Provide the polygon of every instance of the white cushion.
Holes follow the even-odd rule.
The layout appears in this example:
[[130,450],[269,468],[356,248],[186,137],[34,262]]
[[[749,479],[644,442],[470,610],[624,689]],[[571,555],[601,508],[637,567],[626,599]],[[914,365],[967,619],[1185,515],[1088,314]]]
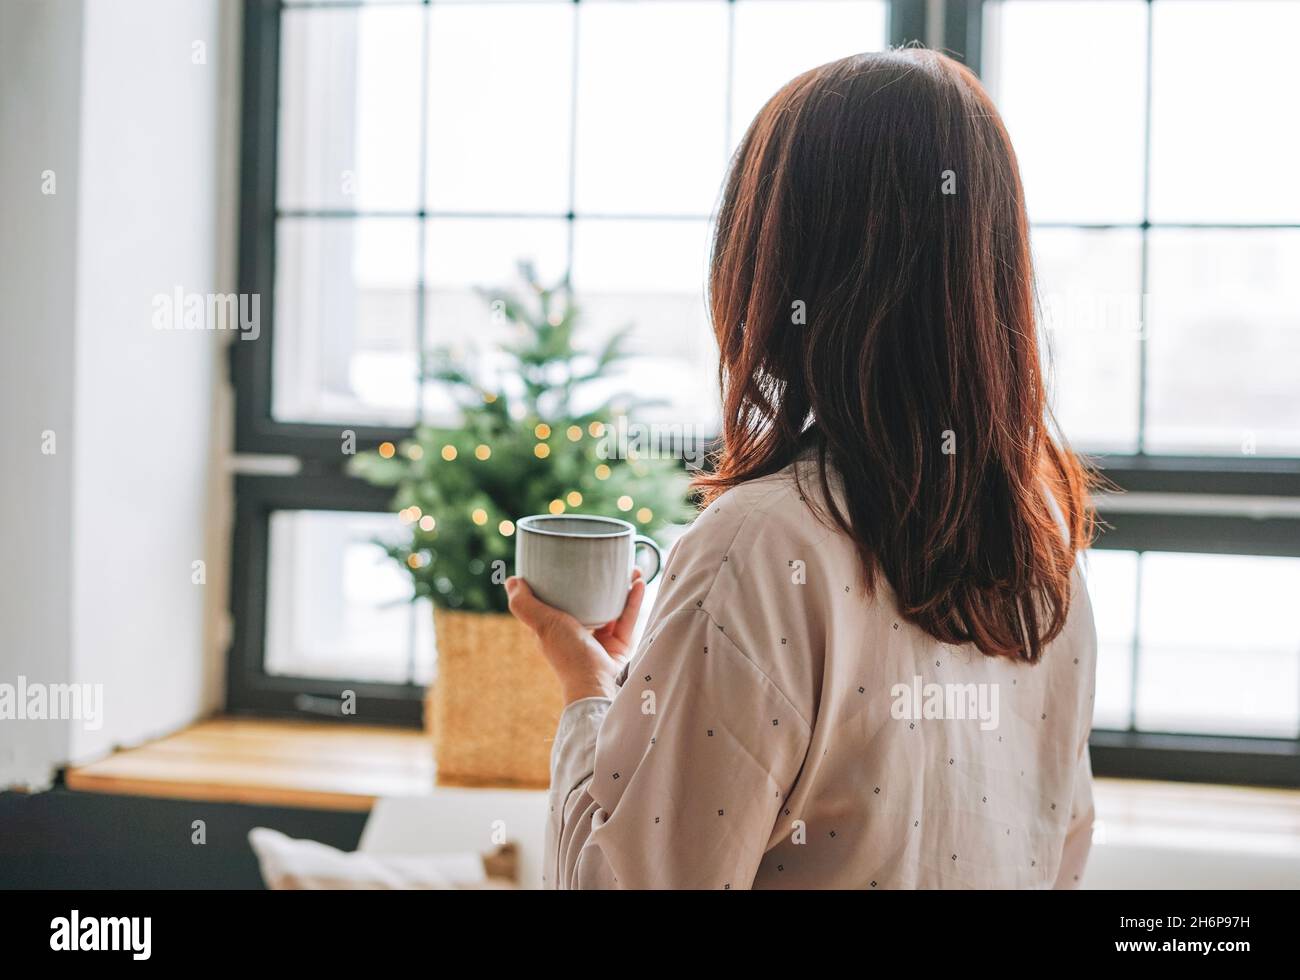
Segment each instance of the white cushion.
[[258,859],[264,882],[272,890],[359,889],[396,889],[429,890],[498,888],[509,886],[486,876],[482,856],[472,852],[416,855],[373,854],[343,851],[314,841],[294,839],[269,828],[258,827],[249,831],[249,840]]

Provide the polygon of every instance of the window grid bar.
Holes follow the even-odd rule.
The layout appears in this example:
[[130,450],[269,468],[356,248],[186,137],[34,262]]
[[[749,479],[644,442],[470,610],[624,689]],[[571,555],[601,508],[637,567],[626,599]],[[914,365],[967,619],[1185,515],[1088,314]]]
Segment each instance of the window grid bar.
[[735,17],[736,5],[735,0],[728,0],[726,24],[725,85],[724,118],[723,134],[724,142],[724,158],[729,158],[732,144],[734,120],[732,111],[734,92],[735,58]]
[[576,158],[578,149],[580,45],[581,37],[581,7],[577,5],[580,0],[572,0],[575,4],[571,36],[570,136],[569,144],[567,213],[563,217],[566,222],[566,255],[563,281],[566,288],[572,290],[572,270],[574,261],[576,232],[575,214],[576,210]]
[[[428,195],[428,158],[430,134],[429,123],[430,40],[433,24],[430,0],[424,0],[422,7],[421,28],[421,53],[418,131],[420,135],[418,161],[419,171],[417,181],[419,210],[426,210]],[[426,404],[426,359],[424,355],[426,335],[427,289],[426,263],[428,251],[428,222],[419,221],[417,231],[416,306],[416,360],[417,382],[415,412],[417,423],[424,423]],[[416,651],[418,603],[409,604],[406,637],[407,644],[406,683],[416,684],[417,649]]]
[[631,220],[704,221],[711,220],[711,215],[706,213],[659,212],[580,212],[568,211],[558,212],[508,211],[454,211],[434,209],[388,210],[373,210],[290,208],[277,211],[277,218],[292,218],[353,219],[370,218],[442,219],[581,220]]
[[[607,212],[468,211],[419,208],[403,210],[315,208],[291,208],[278,209],[276,219],[393,219],[557,220],[668,221],[709,221],[714,216],[704,213]],[[1156,221],[1110,222],[1032,221],[1032,228],[1096,230],[1281,230],[1300,230],[1300,223]]]
[[1143,588],[1143,575],[1145,552],[1140,550],[1136,555],[1134,619],[1131,643],[1130,680],[1128,732],[1137,732],[1138,693],[1140,669],[1139,664],[1142,646],[1141,641],[1141,619]]
[[1146,455],[1146,431],[1148,416],[1148,369],[1150,324],[1148,296],[1149,286],[1149,259],[1150,217],[1152,91],[1153,69],[1153,0],[1146,0],[1146,31],[1144,64],[1145,84],[1142,205],[1142,224],[1140,234],[1140,249],[1139,296],[1142,313],[1141,327],[1138,339],[1139,374],[1138,397],[1137,440],[1136,450],[1138,455]]
[[[417,182],[419,211],[426,211],[428,192],[428,144],[430,139],[429,122],[430,35],[433,28],[431,0],[424,0],[422,5],[420,86],[418,120],[420,138],[418,160],[419,173]],[[428,252],[427,222],[420,220],[417,231],[416,306],[416,355],[417,383],[415,415],[418,424],[425,421],[425,389],[427,378],[424,352],[426,335],[427,287],[426,265]]]
[[1180,230],[1295,230],[1300,229],[1300,223],[1248,222],[1213,222],[1167,221],[1149,221],[1121,222],[1093,222],[1039,221],[1030,223],[1034,227],[1062,229],[1105,230],[1136,230],[1143,231],[1167,229]]
[[[466,6],[481,5],[492,0],[280,0],[279,6],[282,11],[309,10],[344,10],[366,8],[410,7],[430,3],[445,6]],[[642,3],[649,4],[654,0],[598,0],[603,4],[623,3],[628,4]],[[583,0],[528,0],[533,3],[551,3],[557,5],[563,3],[579,3]],[[677,0],[677,2],[698,3],[717,3],[721,0]],[[747,3],[757,3],[788,2],[788,0],[743,0]],[[830,2],[856,2],[856,0],[830,0]]]

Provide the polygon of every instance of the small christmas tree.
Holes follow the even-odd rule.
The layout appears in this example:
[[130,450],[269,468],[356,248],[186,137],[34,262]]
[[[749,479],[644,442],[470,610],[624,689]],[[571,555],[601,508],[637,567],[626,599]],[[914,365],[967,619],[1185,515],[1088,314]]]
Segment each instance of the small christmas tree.
[[649,405],[648,399],[610,398],[578,412],[574,403],[597,382],[609,379],[612,367],[623,358],[628,328],[618,331],[595,353],[574,346],[579,315],[566,284],[545,288],[528,263],[519,265],[528,293],[484,292],[495,320],[513,326],[518,339],[502,348],[501,385],[476,376],[464,357],[445,350],[432,355],[428,374],[452,390],[461,414],[461,427],[451,430],[421,425],[412,439],[357,456],[350,469],[373,484],[396,487],[393,505],[411,529],[411,540],[383,546],[413,576],[415,597],[429,597],[436,606],[466,611],[503,612],[507,609],[503,578],[513,572],[515,520],[536,513],[571,513],[621,517],[648,533],[665,524],[685,522],[694,512],[687,499],[688,479],[680,459],[640,458],[636,450],[610,453],[607,429],[618,417]]

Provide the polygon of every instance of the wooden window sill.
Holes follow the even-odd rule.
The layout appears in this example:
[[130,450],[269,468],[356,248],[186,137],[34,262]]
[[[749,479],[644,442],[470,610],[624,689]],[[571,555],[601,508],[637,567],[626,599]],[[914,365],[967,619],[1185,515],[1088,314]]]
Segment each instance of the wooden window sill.
[[67,770],[66,785],[73,791],[349,811],[367,811],[380,797],[429,795],[434,787],[433,749],[426,733],[416,730],[288,720],[268,720],[224,717],[203,721],[174,734],[132,749],[120,750],[100,760]]
[[1240,851],[1300,858],[1300,794],[1299,790],[1100,778],[1096,780],[1094,796],[1097,820],[1093,844],[1159,848],[1177,848],[1192,851]]

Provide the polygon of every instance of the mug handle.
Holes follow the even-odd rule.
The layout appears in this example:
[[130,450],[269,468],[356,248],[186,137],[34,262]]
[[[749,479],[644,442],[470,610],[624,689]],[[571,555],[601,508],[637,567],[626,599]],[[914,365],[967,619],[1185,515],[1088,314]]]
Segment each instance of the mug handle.
[[643,535],[636,535],[634,539],[634,563],[637,548],[644,547],[655,555],[654,570],[644,578],[647,585],[657,577],[662,569],[664,561],[662,551],[656,542],[647,536]]

